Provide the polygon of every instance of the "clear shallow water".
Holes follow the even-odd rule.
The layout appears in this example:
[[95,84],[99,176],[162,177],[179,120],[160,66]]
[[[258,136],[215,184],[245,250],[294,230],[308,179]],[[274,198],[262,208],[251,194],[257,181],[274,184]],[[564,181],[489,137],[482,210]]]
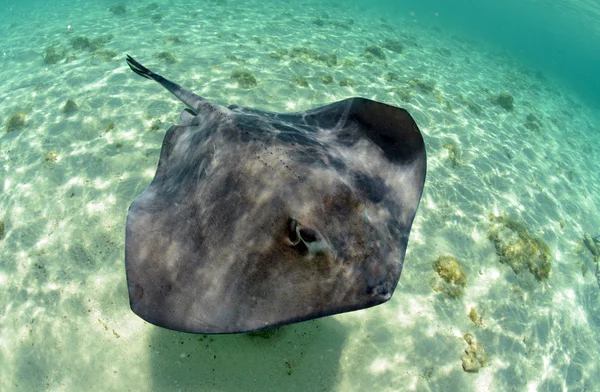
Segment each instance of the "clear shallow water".
[[[594,3],[517,4],[488,2],[456,4],[454,8],[430,2],[363,3],[359,2],[303,3],[175,2],[125,3],[125,15],[108,9],[117,2],[4,3],[0,24],[0,112],[4,127],[0,132],[0,218],[4,226],[0,248],[0,384],[3,390],[287,390],[543,390],[593,390],[598,383],[599,286],[594,275],[596,264],[582,241],[583,234],[600,232],[599,161],[597,79],[589,76],[598,62]],[[222,104],[236,103],[273,110],[301,110],[356,94],[407,108],[419,123],[428,147],[428,176],[425,192],[412,232],[403,275],[392,301],[376,308],[285,327],[267,336],[197,336],[163,330],[144,323],[129,310],[123,264],[124,220],[128,205],[152,179],[165,130],[176,121],[182,106],[160,88],[130,73],[123,60],[126,53],[183,85]],[[490,238],[490,214],[507,214],[547,243],[553,265],[549,279],[539,283],[528,271],[518,275],[500,259]],[[448,298],[432,265],[443,254],[453,254],[467,273],[467,283],[460,298]],[[466,373],[460,364],[471,332],[486,351],[488,360],[478,373]],[[258,82],[246,90],[230,78],[235,70],[249,70]],[[290,56],[294,48],[305,48],[337,59],[328,63],[312,56]],[[497,104],[500,92],[513,96],[512,111]],[[367,46],[381,46],[385,59],[364,55]],[[58,58],[54,64],[43,60],[51,46]],[[63,112],[68,99],[79,107],[72,113]],[[74,38],[83,36],[93,43],[78,47]],[[475,306],[480,317],[473,323],[468,314]],[[21,112],[23,122],[9,122]],[[389,49],[399,42],[403,53]]]

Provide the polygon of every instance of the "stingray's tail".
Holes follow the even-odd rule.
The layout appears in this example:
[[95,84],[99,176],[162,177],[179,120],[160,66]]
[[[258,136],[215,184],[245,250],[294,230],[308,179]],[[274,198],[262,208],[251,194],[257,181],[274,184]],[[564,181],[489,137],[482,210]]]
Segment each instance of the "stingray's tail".
[[132,71],[141,76],[148,79],[156,80],[154,76],[160,76],[155,74],[150,70],[141,64],[131,57],[132,56],[127,55],[126,61]]
[[[207,106],[208,101],[201,97],[173,82],[153,72],[135,60],[131,56],[127,55],[126,61],[133,72],[145,78],[156,81],[182,101],[197,114],[202,106]],[[208,106],[214,106],[216,105],[210,104]]]

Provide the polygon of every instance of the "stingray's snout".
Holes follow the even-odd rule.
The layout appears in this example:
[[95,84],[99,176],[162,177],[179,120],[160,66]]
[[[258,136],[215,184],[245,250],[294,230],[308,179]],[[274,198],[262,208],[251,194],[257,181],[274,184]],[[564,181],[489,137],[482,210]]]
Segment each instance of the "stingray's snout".
[[291,245],[299,250],[301,254],[312,255],[318,255],[324,253],[328,247],[327,243],[322,235],[315,229],[307,226],[303,226],[296,218],[290,217],[288,221],[288,238]]

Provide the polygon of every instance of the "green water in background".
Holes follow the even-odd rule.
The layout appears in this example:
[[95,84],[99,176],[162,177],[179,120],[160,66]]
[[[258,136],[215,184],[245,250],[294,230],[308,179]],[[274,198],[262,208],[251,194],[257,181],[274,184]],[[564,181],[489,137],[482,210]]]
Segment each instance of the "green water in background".
[[411,11],[417,21],[444,29],[452,30],[466,38],[494,45],[548,76],[559,79],[589,101],[593,105],[600,107],[600,2],[591,0],[576,1],[560,0],[539,1],[531,0],[457,0],[453,1],[435,0],[412,1],[408,0],[374,0],[372,1],[355,1],[356,6],[372,9],[391,18],[395,13],[403,15]]

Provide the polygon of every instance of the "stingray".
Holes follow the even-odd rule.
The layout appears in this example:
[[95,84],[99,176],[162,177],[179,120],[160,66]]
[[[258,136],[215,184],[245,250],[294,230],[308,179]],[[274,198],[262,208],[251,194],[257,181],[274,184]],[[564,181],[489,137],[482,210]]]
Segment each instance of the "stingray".
[[157,82],[188,106],[181,112],[178,125],[170,126],[165,135],[155,176],[146,190],[131,203],[127,216],[125,252],[126,274],[131,308],[138,316],[155,325],[173,330],[197,333],[235,333],[253,331],[375,306],[391,299],[400,277],[411,227],[423,190],[426,171],[426,153],[423,139],[416,123],[406,110],[363,98],[351,98],[309,110],[293,113],[277,113],[235,105],[224,107],[210,101],[153,72],[128,55],[127,64],[136,74]]

